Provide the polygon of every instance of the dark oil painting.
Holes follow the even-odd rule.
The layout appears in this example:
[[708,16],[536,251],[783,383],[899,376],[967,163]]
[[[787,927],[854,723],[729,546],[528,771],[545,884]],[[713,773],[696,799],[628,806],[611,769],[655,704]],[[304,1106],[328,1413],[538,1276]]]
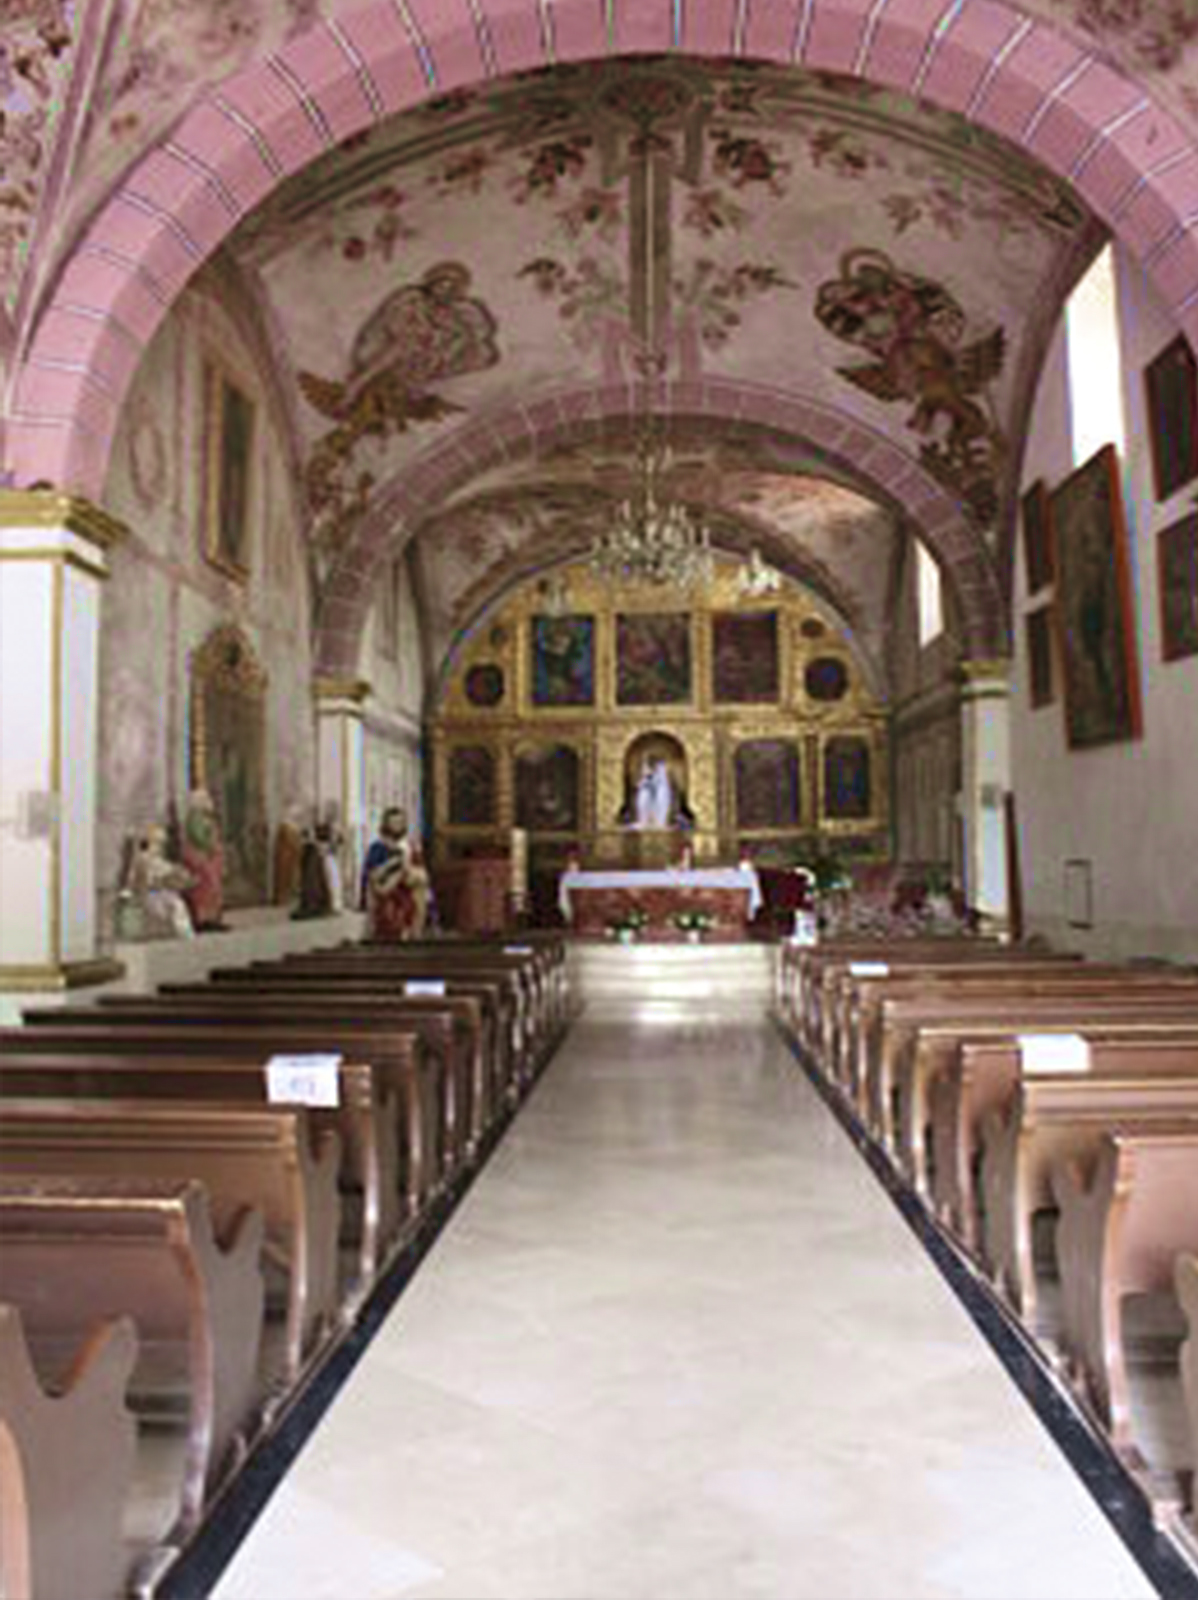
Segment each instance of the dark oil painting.
[[1161,647],[1163,660],[1169,662],[1198,654],[1198,511],[1161,531],[1158,537],[1159,582],[1161,602]]
[[690,618],[688,613],[620,614],[617,619],[616,682],[616,703],[623,706],[668,705],[687,703],[691,697],[691,641]]
[[532,701],[536,707],[565,707],[594,705],[594,688],[595,622],[591,615],[533,616],[531,638],[532,660]]
[[1148,366],[1144,374],[1157,498],[1163,502],[1198,476],[1198,362],[1184,335],[1179,335]]
[[1053,703],[1052,639],[1051,606],[1042,606],[1026,615],[1025,619],[1028,660],[1029,697],[1032,708],[1037,709]]
[[1030,596],[1051,583],[1053,578],[1049,527],[1050,503],[1046,486],[1041,479],[1031,486],[1021,498],[1021,507],[1027,591]]
[[515,765],[516,825],[532,832],[572,832],[578,829],[581,786],[579,757],[576,751],[568,746],[560,745],[519,753]]
[[737,828],[743,831],[797,828],[801,817],[800,759],[798,747],[793,741],[777,739],[746,740],[737,747],[734,759]]
[[1071,748],[1088,748],[1137,736],[1140,729],[1139,685],[1130,596],[1127,545],[1117,453],[1113,446],[1106,446],[1074,473],[1053,493],[1051,509],[1053,565],[1056,576],[1056,618],[1064,695],[1067,741]]
[[448,765],[448,784],[449,794],[448,815],[450,824],[460,826],[485,826],[494,823],[496,806],[496,780],[494,755],[490,749],[480,746],[460,746],[450,751]]
[[780,681],[777,612],[716,612],[712,618],[713,698],[718,703],[773,703],[778,697]]
[[827,740],[823,752],[823,773],[824,815],[830,820],[850,820],[867,818],[872,812],[871,750],[869,740],[858,736],[838,735]]

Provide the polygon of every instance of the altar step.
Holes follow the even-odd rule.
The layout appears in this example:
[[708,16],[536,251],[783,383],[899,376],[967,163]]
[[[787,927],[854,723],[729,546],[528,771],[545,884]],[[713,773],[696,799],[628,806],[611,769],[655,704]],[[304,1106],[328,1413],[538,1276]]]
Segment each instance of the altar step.
[[573,992],[587,1007],[589,1013],[636,1014],[650,1020],[672,1021],[694,1014],[759,1015],[768,1009],[773,998],[776,947],[760,943],[716,943],[711,945],[580,943],[570,946],[569,959]]

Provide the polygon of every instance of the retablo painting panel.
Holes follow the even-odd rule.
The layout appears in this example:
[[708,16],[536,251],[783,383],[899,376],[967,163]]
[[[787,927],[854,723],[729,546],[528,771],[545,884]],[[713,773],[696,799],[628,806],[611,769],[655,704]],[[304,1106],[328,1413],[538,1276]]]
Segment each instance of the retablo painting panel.
[[595,700],[595,622],[592,616],[568,615],[564,616],[533,616],[531,633],[532,669],[532,699],[535,707],[551,707],[592,706]]
[[480,746],[462,746],[451,751],[448,764],[449,818],[451,825],[466,826],[486,826],[495,822],[496,802],[496,777],[494,756],[488,748]]
[[579,758],[576,751],[566,745],[520,753],[515,759],[515,793],[517,826],[533,832],[572,832],[578,829],[581,791]]
[[824,815],[833,820],[853,820],[866,818],[871,814],[872,796],[871,748],[868,739],[845,735],[828,738],[823,751]]
[[1198,511],[1160,532],[1158,541],[1159,581],[1161,600],[1161,624],[1162,658],[1168,662],[1198,654]]
[[777,614],[773,611],[757,613],[729,612],[712,614],[713,698],[718,704],[772,703],[778,698],[780,677]]
[[622,706],[668,705],[689,703],[692,693],[691,638],[690,616],[686,613],[636,614],[617,616],[616,683],[616,703]]
[[1056,615],[1063,680],[1067,738],[1072,748],[1087,748],[1137,736],[1140,730],[1139,691],[1122,498],[1115,447],[1106,446],[1067,479],[1051,498],[1052,563],[1056,577]]
[[846,665],[840,658],[831,656],[820,656],[811,661],[806,667],[804,675],[804,688],[809,698],[821,703],[833,703],[843,698],[849,688],[849,674]]
[[1146,367],[1145,379],[1157,498],[1164,501],[1198,476],[1198,364],[1186,338],[1179,336]]
[[493,708],[502,701],[505,690],[505,679],[502,667],[495,663],[480,663],[469,668],[465,675],[464,689],[467,700],[473,706],[485,709]]
[[736,749],[734,762],[737,827],[743,831],[783,829],[797,827],[800,821],[801,803],[800,761],[798,746],[791,740],[760,739],[742,742]]

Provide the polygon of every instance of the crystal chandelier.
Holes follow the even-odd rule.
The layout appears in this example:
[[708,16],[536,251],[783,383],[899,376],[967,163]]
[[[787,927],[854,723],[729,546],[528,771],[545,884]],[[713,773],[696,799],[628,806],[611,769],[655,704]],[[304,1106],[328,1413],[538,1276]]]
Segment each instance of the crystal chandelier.
[[642,434],[637,443],[638,481],[634,495],[621,503],[612,522],[597,535],[591,554],[595,567],[606,579],[648,583],[653,585],[687,588],[709,584],[715,568],[708,529],[677,501],[662,500],[658,487],[660,474],[669,466],[669,451]]

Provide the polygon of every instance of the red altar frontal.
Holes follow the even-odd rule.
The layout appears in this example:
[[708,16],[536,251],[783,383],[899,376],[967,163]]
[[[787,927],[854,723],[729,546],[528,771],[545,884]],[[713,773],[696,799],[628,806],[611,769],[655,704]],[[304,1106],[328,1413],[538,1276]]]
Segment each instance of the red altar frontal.
[[677,940],[686,936],[677,919],[698,912],[711,920],[705,937],[733,941],[744,937],[747,925],[762,903],[760,884],[753,868],[666,869],[650,871],[569,871],[562,876],[558,903],[571,930],[582,937],[606,937],[612,929],[639,912],[647,919],[639,937],[654,940]]

